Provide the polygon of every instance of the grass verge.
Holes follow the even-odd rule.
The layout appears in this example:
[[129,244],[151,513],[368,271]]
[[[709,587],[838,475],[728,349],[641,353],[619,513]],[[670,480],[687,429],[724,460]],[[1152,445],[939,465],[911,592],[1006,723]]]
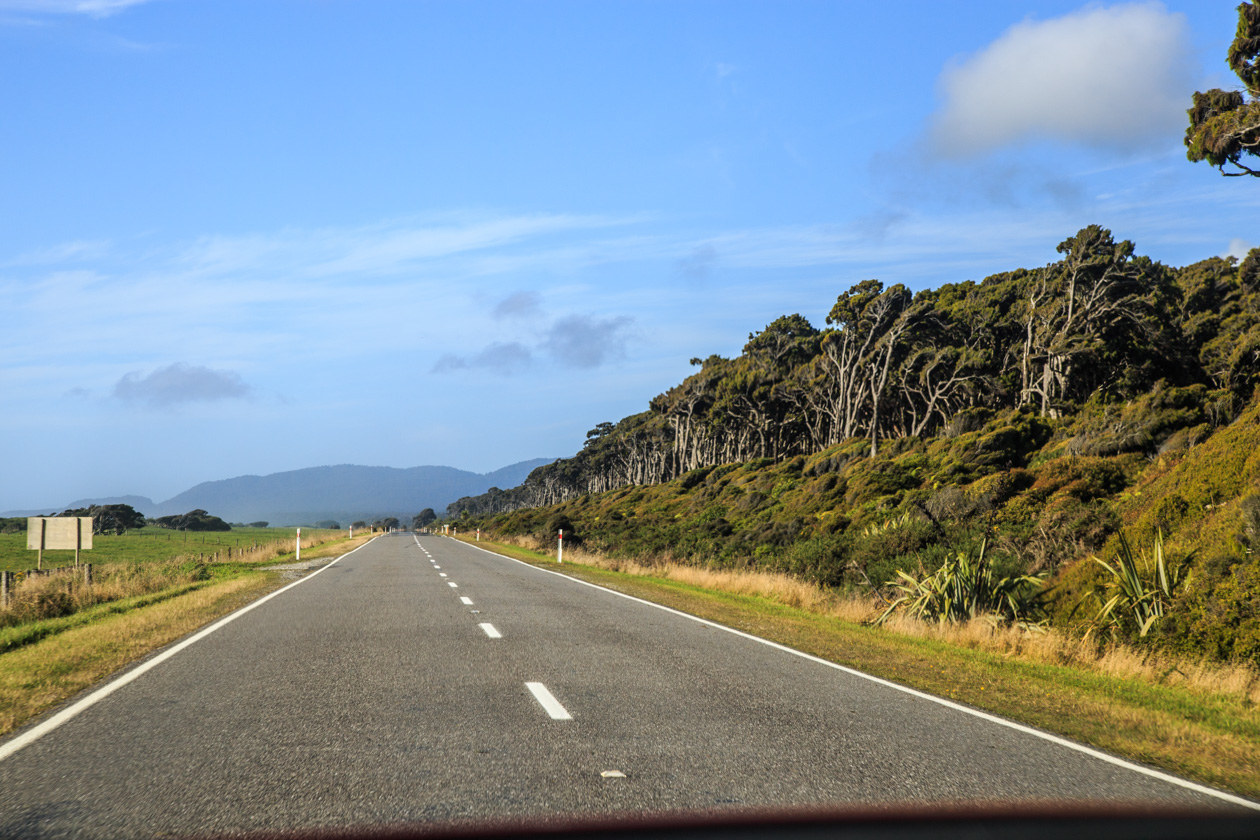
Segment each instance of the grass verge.
[[1260,709],[1248,693],[1209,693],[1188,685],[1159,685],[1078,666],[1022,660],[1012,655],[966,647],[938,639],[907,635],[757,595],[718,591],[645,573],[635,574],[571,562],[558,566],[552,556],[516,546],[484,540],[477,544],[489,550],[726,625],[868,673],[1049,731],[1118,755],[1244,795],[1260,798]]

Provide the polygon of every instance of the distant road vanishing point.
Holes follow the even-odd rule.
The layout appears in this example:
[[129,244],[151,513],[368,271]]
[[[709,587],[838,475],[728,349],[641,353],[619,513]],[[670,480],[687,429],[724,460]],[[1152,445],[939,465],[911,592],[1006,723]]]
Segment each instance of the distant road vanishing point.
[[833,666],[674,612],[442,538],[399,533],[378,538],[241,613],[165,658],[153,657],[121,675],[122,686],[107,684],[0,744],[0,836],[141,836],[380,826],[452,820],[810,805],[1057,802],[1226,809],[1244,812],[1251,804]]

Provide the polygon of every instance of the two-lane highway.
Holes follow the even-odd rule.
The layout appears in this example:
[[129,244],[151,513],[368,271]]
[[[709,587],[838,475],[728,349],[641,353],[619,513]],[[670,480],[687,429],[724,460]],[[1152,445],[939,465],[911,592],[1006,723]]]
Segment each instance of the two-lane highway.
[[907,802],[1133,802],[1236,809],[1238,804],[1075,748],[649,605],[444,538],[403,533],[377,539],[189,645],[0,761],[0,836],[129,836],[376,825],[454,819],[747,806]]

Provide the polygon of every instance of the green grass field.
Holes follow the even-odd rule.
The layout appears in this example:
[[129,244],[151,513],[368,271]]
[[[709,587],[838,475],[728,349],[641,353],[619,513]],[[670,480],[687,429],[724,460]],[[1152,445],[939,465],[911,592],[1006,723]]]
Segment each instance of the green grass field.
[[[80,553],[81,562],[96,564],[162,562],[178,559],[209,559],[218,551],[220,561],[228,560],[227,549],[231,549],[234,556],[240,551],[252,549],[256,546],[271,546],[291,552],[294,546],[295,528],[236,528],[228,532],[180,532],[154,527],[144,527],[119,536],[111,534],[93,536],[93,549]],[[37,552],[26,548],[27,533],[0,534],[0,571],[22,571],[36,568]],[[44,551],[43,568],[51,568],[74,564],[74,551]],[[304,543],[309,539],[323,540],[346,532],[306,528],[302,530]]]

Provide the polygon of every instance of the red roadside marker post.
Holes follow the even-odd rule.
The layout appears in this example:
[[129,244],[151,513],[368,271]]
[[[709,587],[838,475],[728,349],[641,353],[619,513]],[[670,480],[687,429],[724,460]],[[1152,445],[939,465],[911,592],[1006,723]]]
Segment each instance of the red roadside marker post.
[[563,563],[563,529],[559,529],[558,536],[558,563]]

